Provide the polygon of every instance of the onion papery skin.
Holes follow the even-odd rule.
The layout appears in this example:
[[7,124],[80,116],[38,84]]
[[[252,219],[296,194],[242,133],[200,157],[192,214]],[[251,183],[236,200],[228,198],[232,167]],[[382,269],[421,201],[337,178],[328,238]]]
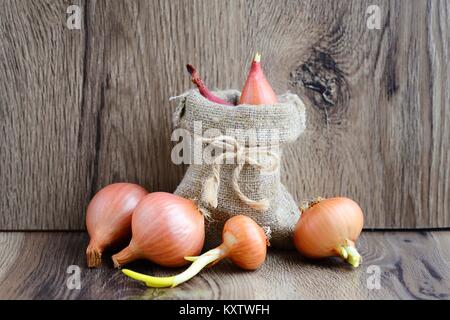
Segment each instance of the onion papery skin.
[[156,192],[148,195],[141,201],[134,211],[132,221],[132,238],[128,247],[113,257],[114,265],[118,267],[137,259],[146,259],[162,266],[173,267],[183,266],[189,262],[184,259],[185,256],[194,256],[199,254],[203,247],[205,235],[204,226],[204,218],[193,201],[168,193],[160,192]]
[[222,236],[223,245],[228,251],[228,258],[236,265],[245,270],[255,270],[261,266],[265,260],[267,252],[267,239],[263,229],[252,219],[243,215],[239,215],[231,218],[225,223]]
[[115,183],[107,186],[100,190],[93,198],[88,205],[86,217],[86,225],[90,240],[88,247],[86,251],[87,261],[89,267],[98,267],[101,263],[101,255],[105,249],[119,244],[128,242],[131,237],[131,229],[132,213],[138,204],[148,193],[144,188],[136,184],[128,183]]
[[342,197],[323,199],[304,211],[296,226],[294,233],[294,244],[298,251],[303,255],[310,258],[320,258],[334,256],[340,256],[339,248],[343,246],[353,246],[362,231],[363,225],[363,214],[361,209],[357,203],[350,199]]

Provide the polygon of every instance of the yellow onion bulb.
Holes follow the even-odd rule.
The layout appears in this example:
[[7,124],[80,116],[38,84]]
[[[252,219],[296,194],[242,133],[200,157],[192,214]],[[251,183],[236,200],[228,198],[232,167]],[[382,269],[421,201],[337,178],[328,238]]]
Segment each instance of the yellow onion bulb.
[[360,264],[361,258],[356,249],[355,244],[363,228],[363,213],[358,204],[349,198],[341,197],[334,197],[336,198],[320,199],[312,202],[308,207],[303,209],[301,217],[297,223],[294,232],[294,244],[298,251],[303,255],[310,258],[321,258],[333,256],[340,256],[356,268]]
[[120,267],[125,264],[138,259],[146,259],[162,266],[175,267],[184,265],[188,262],[183,257],[197,255],[202,251],[205,236],[204,225],[204,218],[195,203],[191,200],[185,199],[179,196],[163,192],[156,192],[150,194],[143,198],[134,211],[132,218],[132,238],[128,247],[112,257],[115,266]]

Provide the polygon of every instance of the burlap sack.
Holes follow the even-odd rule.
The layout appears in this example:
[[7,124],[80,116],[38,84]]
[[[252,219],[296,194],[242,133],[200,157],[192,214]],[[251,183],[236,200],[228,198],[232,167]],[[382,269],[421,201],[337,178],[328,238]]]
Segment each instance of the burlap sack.
[[[188,132],[200,148],[193,148],[191,162],[185,176],[174,193],[183,197],[196,200],[204,213],[207,214],[205,248],[210,248],[221,243],[222,228],[226,220],[235,215],[243,214],[252,218],[270,234],[270,242],[273,247],[284,248],[293,248],[292,233],[300,214],[298,206],[280,180],[280,161],[282,146],[287,143],[295,141],[305,128],[305,111],[304,104],[298,96],[288,93],[278,97],[279,103],[275,105],[261,105],[257,106],[245,105],[231,106],[220,105],[209,101],[194,90],[182,96],[173,118],[175,126]],[[219,96],[230,101],[236,101],[241,93],[234,90],[215,92]],[[223,152],[213,153],[209,162],[201,161],[207,147],[213,148],[220,147]],[[215,129],[212,135],[209,129]],[[203,135],[208,130],[210,135]],[[194,163],[194,159],[201,160]]]

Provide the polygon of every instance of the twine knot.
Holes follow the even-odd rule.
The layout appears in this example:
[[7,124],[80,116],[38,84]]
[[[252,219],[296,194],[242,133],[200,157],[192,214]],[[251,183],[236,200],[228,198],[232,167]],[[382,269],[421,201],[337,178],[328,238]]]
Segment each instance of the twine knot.
[[[233,171],[231,183],[233,189],[239,198],[250,207],[259,211],[265,211],[269,209],[271,202],[267,199],[253,200],[246,196],[241,190],[239,184],[239,180],[240,174],[245,164],[249,164],[257,167],[266,173],[269,173],[278,170],[280,161],[279,156],[267,147],[245,147],[245,144],[241,143],[233,137],[222,135],[213,138],[197,137],[202,143],[206,143],[215,148],[221,148],[226,151],[214,157],[212,161],[212,171],[210,176],[206,179],[201,192],[201,200],[216,209],[218,205],[218,194],[220,182],[220,171],[222,163],[227,159],[233,159],[237,164]],[[270,163],[263,163],[257,160],[262,153],[270,157]]]

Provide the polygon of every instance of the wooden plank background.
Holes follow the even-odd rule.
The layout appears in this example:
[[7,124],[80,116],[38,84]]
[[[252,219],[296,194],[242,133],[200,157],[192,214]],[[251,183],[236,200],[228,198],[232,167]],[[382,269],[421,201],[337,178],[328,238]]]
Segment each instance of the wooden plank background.
[[[171,113],[176,105],[167,99],[192,87],[183,65],[189,62],[198,66],[208,85],[218,88],[241,88],[252,56],[257,49],[263,53],[263,67],[276,92],[290,91],[299,94],[307,105],[307,129],[302,137],[285,152],[283,166],[285,183],[299,202],[314,196],[346,195],[358,201],[366,212],[366,228],[383,228],[450,227],[450,134],[449,27],[450,5],[448,1],[427,0],[269,1],[105,1],[1,0],[0,8],[0,229],[84,229],[84,210],[90,198],[100,187],[115,181],[139,182],[150,190],[174,191],[186,168],[170,163]],[[77,2],[83,9],[82,30],[69,30],[66,26],[66,7]],[[366,8],[375,3],[381,8],[382,30],[368,30]]]

